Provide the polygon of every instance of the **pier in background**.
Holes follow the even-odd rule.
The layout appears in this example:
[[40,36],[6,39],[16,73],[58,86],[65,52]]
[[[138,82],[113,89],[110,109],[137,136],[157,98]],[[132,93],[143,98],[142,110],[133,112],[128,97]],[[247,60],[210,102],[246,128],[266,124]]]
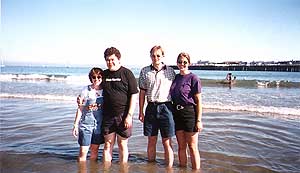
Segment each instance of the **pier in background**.
[[[300,72],[300,65],[296,64],[298,65],[235,65],[223,66],[205,65],[193,65],[189,66],[189,69],[192,70],[211,70],[230,71],[269,71],[288,72]],[[178,67],[175,65],[171,65],[171,67],[177,70],[178,70]]]

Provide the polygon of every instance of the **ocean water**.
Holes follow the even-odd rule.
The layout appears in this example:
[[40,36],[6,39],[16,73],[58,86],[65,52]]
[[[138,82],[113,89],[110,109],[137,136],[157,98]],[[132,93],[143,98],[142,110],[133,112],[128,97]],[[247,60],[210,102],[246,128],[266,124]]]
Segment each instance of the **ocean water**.
[[[175,155],[174,169],[168,170],[164,168],[162,143],[158,141],[157,148],[157,163],[148,163],[146,158],[147,138],[143,136],[142,125],[138,120],[138,111],[137,106],[134,117],[134,128],[133,135],[129,140],[130,160],[128,165],[123,166],[118,163],[117,146],[114,150],[113,165],[108,169],[100,162],[81,165],[76,162],[79,147],[71,132],[76,109],[76,97],[80,92],[83,86],[89,84],[88,75],[90,68],[86,67],[42,67],[6,66],[1,68],[0,81],[1,86],[0,103],[0,127],[1,147],[0,151],[1,165],[1,172],[93,172],[110,170],[116,172],[191,172],[191,168],[179,168],[178,164],[176,138],[174,137],[173,144]],[[200,71],[191,71],[200,77],[203,86],[202,90],[204,111],[203,113],[204,129],[199,136],[199,146],[201,157],[201,172],[300,172],[300,72],[266,72],[236,71],[232,72],[237,78],[236,83],[231,86],[222,83],[228,71]],[[130,68],[138,78],[140,68]],[[101,146],[99,157],[100,161],[103,146]]]

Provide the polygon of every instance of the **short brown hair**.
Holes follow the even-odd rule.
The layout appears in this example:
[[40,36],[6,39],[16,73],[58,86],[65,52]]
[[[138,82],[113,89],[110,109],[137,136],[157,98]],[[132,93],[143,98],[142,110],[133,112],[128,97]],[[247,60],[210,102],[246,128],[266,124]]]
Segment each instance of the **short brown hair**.
[[103,70],[102,69],[97,67],[94,67],[90,70],[89,75],[89,79],[92,84],[92,77],[98,75],[102,77],[103,75]]
[[104,57],[105,59],[110,56],[114,54],[120,61],[121,55],[120,51],[116,48],[114,47],[109,47],[111,48],[107,48],[104,53]]
[[160,50],[161,50],[162,54],[163,57],[164,55],[164,51],[160,45],[155,45],[155,46],[151,48],[150,53],[151,56],[155,51]]
[[188,61],[190,65],[190,57],[188,53],[182,52],[178,55],[177,60],[178,62],[179,58],[186,58]]

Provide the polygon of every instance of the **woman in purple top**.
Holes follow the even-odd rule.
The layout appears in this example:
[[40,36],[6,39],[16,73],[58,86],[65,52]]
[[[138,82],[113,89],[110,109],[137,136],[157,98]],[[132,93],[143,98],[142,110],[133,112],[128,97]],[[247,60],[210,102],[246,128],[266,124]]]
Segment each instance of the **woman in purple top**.
[[185,167],[187,166],[187,146],[189,148],[192,166],[192,169],[200,169],[200,156],[198,148],[198,136],[203,127],[202,120],[202,110],[201,87],[201,82],[199,78],[188,70],[188,66],[190,65],[190,58],[189,54],[185,53],[179,53],[177,60],[177,65],[180,71],[180,73],[176,75],[175,79],[172,84],[170,91],[173,103],[175,107],[173,113],[175,124],[176,135],[178,146],[179,165]]

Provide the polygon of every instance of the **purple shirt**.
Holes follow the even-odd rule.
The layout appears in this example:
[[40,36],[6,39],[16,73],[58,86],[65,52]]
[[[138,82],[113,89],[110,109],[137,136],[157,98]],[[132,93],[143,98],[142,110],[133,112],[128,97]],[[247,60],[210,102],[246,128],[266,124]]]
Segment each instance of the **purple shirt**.
[[194,98],[194,95],[198,93],[201,93],[201,82],[200,80],[195,74],[191,73],[190,74],[184,75],[177,74],[171,86],[170,90],[171,98],[175,105],[178,104],[183,105],[181,106],[190,105],[196,105]]

